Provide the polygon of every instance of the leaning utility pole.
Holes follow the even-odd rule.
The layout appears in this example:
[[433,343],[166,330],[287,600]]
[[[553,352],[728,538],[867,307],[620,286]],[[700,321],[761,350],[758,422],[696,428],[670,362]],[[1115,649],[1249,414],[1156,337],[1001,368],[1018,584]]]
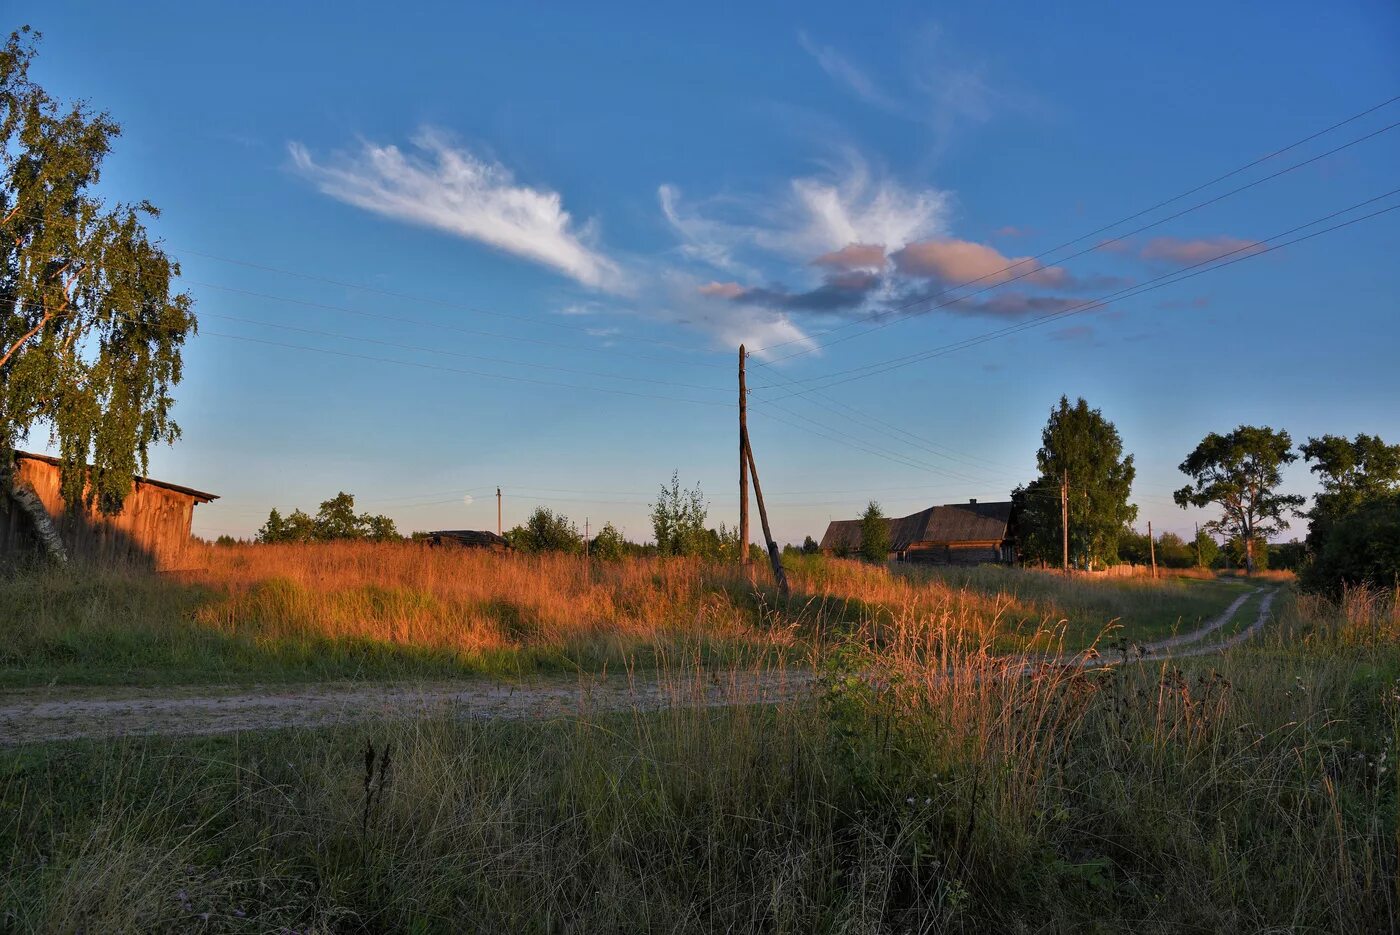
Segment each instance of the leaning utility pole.
[[741,438],[749,471],[752,475],[755,498],[757,502],[762,526],[772,567],[780,594],[784,597],[789,596],[789,588],[776,542],[772,537],[755,463],[746,428]]
[[502,536],[502,523],[501,488],[498,486],[496,493],[496,497],[498,502],[498,527],[497,532],[498,536]]
[[746,400],[746,375],[745,371],[746,351],[745,346],[740,344],[738,360],[739,451],[739,500],[740,504],[739,525],[739,537],[740,549],[739,564],[743,567],[749,566],[749,548],[750,536],[749,513],[747,449]]
[[1066,469],[1062,475],[1061,497],[1062,515],[1062,567],[1065,575],[1069,576],[1069,548],[1068,525],[1068,474]]
[[1149,548],[1152,576],[1155,580],[1158,577],[1157,572],[1157,567],[1155,559],[1155,542],[1153,537],[1153,533],[1151,521],[1149,519],[1148,526]]

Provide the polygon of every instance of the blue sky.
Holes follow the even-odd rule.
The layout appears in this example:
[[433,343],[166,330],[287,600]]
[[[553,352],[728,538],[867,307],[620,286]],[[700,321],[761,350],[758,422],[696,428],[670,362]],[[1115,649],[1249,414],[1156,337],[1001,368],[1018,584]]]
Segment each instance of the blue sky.
[[[1398,211],[1259,256],[1267,238],[1400,187],[1400,101],[1181,201],[1055,253],[1047,252],[1400,94],[1400,10],[1391,3],[948,5],[776,4],[726,11],[707,5],[476,5],[16,4],[10,15],[45,32],[35,76],[55,93],[105,107],[126,127],[103,180],[112,199],[149,198],[165,212],[153,227],[180,261],[202,323],[177,394],[183,441],[152,453],[152,475],[222,494],[196,512],[196,533],[250,535],[272,506],[310,508],[342,489],[409,529],[495,527],[494,487],[505,488],[507,526],[541,504],[646,538],[648,502],[673,469],[708,495],[712,523],[737,519],[734,357],[740,340],[759,350],[752,370],[752,439],[779,541],[799,541],[877,497],[892,515],[971,497],[1001,499],[1031,476],[1041,426],[1059,395],[1083,396],[1115,422],[1139,466],[1134,498],[1155,528],[1188,532],[1200,514],[1171,506],[1180,461],[1205,433],[1245,422],[1287,428],[1295,437],[1367,431],[1400,441]],[[1107,305],[1093,301],[1225,254],[1241,263]],[[1101,242],[1378,131],[1342,151],[1116,242]],[[1067,316],[889,370],[875,366],[1061,313]],[[1286,472],[1290,490],[1313,490],[1302,463]],[[1394,195],[1329,223],[1400,203]]]

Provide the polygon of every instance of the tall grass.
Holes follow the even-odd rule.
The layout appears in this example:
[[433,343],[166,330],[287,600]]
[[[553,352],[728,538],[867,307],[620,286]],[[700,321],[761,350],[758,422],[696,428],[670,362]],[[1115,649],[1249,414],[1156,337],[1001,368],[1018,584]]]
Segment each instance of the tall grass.
[[716,676],[686,666],[665,672],[681,700],[665,709],[517,724],[434,719],[198,740],[138,740],[11,751],[0,758],[0,859],[4,859],[6,924],[16,930],[389,932],[607,931],[764,932],[1392,931],[1397,922],[1396,780],[1390,766],[1400,726],[1400,670],[1393,645],[1366,649],[1315,647],[1288,659],[1266,647],[1178,668],[1170,664],[1095,671],[1052,665],[1013,673],[973,637],[882,624],[849,634],[827,656],[817,696],[778,705],[707,709],[684,705],[687,687]]
[[417,544],[340,544],[210,547],[199,570],[165,578],[107,568],[34,569],[0,581],[0,682],[178,682],[262,679],[445,677],[471,672],[510,673],[653,664],[660,658],[697,653],[714,661],[761,657],[776,650],[801,656],[868,621],[967,631],[1003,650],[1043,646],[1058,632],[1076,646],[1089,644],[1112,624],[1143,640],[1200,622],[1228,603],[1230,585],[1170,580],[1085,581],[1001,568],[944,571],[881,567],[816,557],[792,562],[793,597],[780,601],[763,566],[751,570],[684,559],[631,559],[611,564],[565,555],[522,555],[428,548]]

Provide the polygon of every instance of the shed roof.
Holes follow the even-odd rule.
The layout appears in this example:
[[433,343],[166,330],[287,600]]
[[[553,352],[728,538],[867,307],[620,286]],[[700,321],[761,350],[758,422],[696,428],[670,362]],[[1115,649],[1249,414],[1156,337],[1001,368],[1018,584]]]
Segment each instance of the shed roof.
[[[218,495],[197,490],[193,488],[157,480],[151,478],[138,476],[134,479],[140,483],[161,488],[189,496],[197,502],[207,503],[219,498]],[[55,466],[61,467],[63,463],[61,459],[52,456],[29,452],[15,451],[16,461],[26,459],[45,463]]]
[[461,544],[484,547],[499,546],[509,547],[507,541],[502,537],[493,532],[481,530],[439,530],[430,532],[428,536],[439,539],[449,539]]
[[[1007,537],[1012,508],[1011,501],[982,503],[974,502],[934,506],[908,516],[886,520],[890,527],[892,551],[902,551],[917,542],[976,542],[1001,541]],[[862,520],[831,521],[821,543],[821,549],[859,549],[862,541]]]

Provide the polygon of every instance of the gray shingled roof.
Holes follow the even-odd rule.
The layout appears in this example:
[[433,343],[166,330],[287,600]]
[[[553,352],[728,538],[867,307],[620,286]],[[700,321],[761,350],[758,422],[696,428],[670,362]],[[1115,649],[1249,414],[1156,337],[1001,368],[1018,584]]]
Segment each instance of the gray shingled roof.
[[433,544],[454,544],[478,547],[502,547],[509,548],[507,541],[493,532],[481,530],[441,530],[433,531],[428,534]]
[[[1012,505],[1010,501],[1000,502],[951,504],[932,507],[905,517],[887,519],[891,529],[891,549],[898,552],[917,542],[1001,541],[1007,537]],[[847,549],[857,551],[861,544],[862,520],[836,520],[830,523],[820,545],[823,550]]]

